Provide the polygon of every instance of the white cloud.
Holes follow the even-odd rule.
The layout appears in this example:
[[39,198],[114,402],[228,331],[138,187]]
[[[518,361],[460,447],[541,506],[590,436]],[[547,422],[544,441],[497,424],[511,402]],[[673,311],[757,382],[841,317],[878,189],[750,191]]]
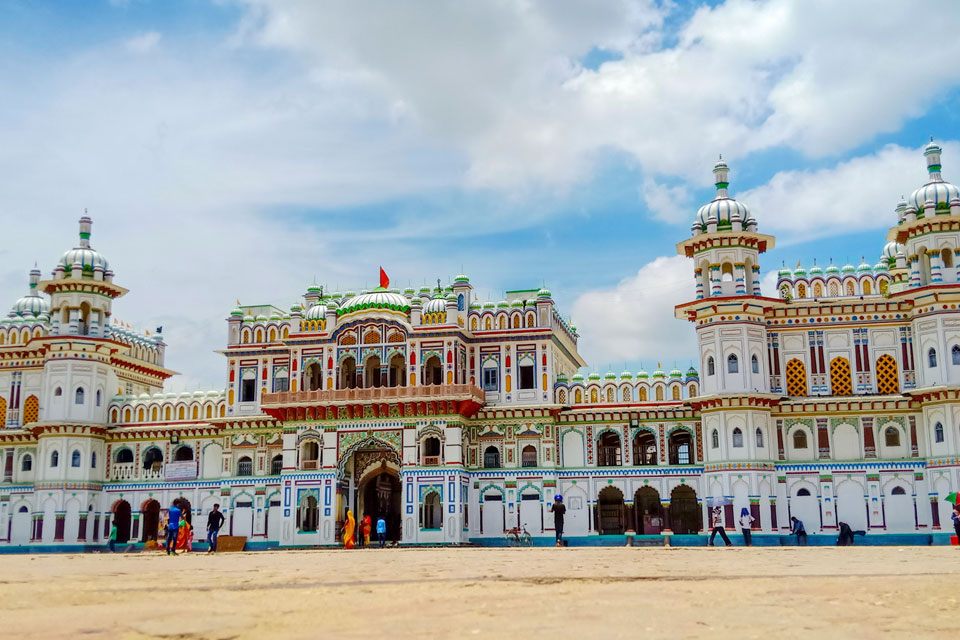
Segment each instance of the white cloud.
[[135,53],[146,53],[155,49],[160,42],[162,35],[158,32],[153,31],[140,34],[127,40],[124,44],[128,51]]
[[668,223],[680,223],[693,220],[690,213],[692,202],[692,197],[687,186],[682,184],[670,186],[658,183],[654,178],[647,176],[642,183],[641,194],[650,212],[657,218]]
[[692,357],[696,361],[696,336],[694,328],[690,323],[674,318],[674,306],[695,298],[695,284],[693,274],[693,262],[684,256],[661,256],[641,267],[636,274],[621,281],[615,287],[588,291],[579,296],[574,304],[572,317],[575,321],[580,335],[579,350],[591,366],[598,370],[610,362],[636,361],[669,363],[679,359],[685,361]]
[[[778,233],[778,242],[781,246],[826,236],[834,236],[853,231],[888,228],[898,223],[894,209],[901,195],[909,196],[912,191],[926,182],[926,169],[922,149],[888,145],[875,153],[850,159],[828,168],[812,171],[785,171],[776,173],[766,184],[735,195],[738,199],[748,205],[756,216],[761,230],[766,233]],[[949,141],[942,143],[944,167],[948,180],[951,174],[951,157],[956,176],[960,177],[960,142]]]
[[[300,52],[318,69],[336,68],[363,79],[370,93],[387,102],[401,101],[427,132],[456,146],[467,157],[469,185],[519,188],[532,179],[563,186],[589,176],[591,156],[603,148],[621,149],[637,159],[647,172],[686,175],[701,184],[707,182],[712,159],[721,151],[733,159],[757,150],[785,145],[815,156],[838,154],[873,138],[877,133],[893,131],[960,81],[960,68],[947,62],[960,58],[960,6],[853,0],[840,6],[826,0],[729,1],[718,6],[700,8],[675,34],[664,30],[665,9],[645,0],[604,3],[510,0],[473,4],[446,2],[412,6],[389,1],[335,6],[304,0],[246,0],[251,10],[240,41]],[[595,70],[584,69],[577,60],[597,46],[623,55]],[[931,55],[918,55],[916,39],[904,37],[904,24],[924,24],[924,41],[938,43]]]

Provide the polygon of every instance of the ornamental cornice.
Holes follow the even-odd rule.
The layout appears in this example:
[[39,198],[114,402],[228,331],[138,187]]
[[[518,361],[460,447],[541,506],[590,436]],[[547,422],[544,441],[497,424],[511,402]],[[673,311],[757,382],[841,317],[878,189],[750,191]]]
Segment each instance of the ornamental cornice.
[[773,417],[785,417],[798,414],[832,414],[862,413],[893,412],[914,413],[920,410],[920,404],[909,397],[898,395],[878,396],[847,397],[842,400],[827,397],[821,398],[806,398],[784,399],[778,406],[778,410],[773,412]]
[[31,425],[29,428],[36,438],[69,436],[92,437],[103,438],[107,435],[108,429],[105,425],[99,424],[83,424],[75,423],[71,424],[44,422],[38,422]]

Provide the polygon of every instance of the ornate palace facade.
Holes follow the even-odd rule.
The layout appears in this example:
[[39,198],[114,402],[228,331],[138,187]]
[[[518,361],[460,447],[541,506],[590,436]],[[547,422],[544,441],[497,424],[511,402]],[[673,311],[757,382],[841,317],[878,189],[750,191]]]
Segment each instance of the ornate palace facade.
[[932,143],[925,149],[929,180],[900,204],[878,263],[780,270],[776,299],[760,294],[760,256],[774,245],[745,205],[727,196],[727,165],[716,165],[717,196],[698,211],[690,237],[676,247],[692,260],[691,301],[675,308],[676,317],[691,322],[698,336],[700,370],[582,375],[577,330],[562,318],[548,289],[513,291],[498,303],[478,301],[466,275],[432,288],[331,293],[312,286],[290,310],[269,305],[240,306],[227,317],[225,388],[208,392],[166,394],[163,334],[134,333],[113,319],[112,302],[124,295],[106,259],[90,246],[90,219],[81,219],[79,244],[61,257],[48,280],[30,271],[29,289],[0,324],[0,546],[101,545],[112,522],[124,541],[154,538],[161,514],[176,497],[187,501],[193,517],[204,516],[219,502],[227,516],[226,533],[247,536],[252,546],[333,545],[347,507],[359,514],[386,515],[393,538],[405,545],[499,541],[509,527],[524,526],[535,536],[552,536],[548,503],[560,492],[568,505],[566,535],[587,543],[611,535],[703,532],[707,497],[728,497],[728,527],[742,506],[752,511],[758,533],[783,534],[791,516],[801,517],[810,533],[834,533],[840,520],[875,533],[935,533],[950,520],[946,494],[957,489],[960,457],[960,193],[940,177],[940,148]]

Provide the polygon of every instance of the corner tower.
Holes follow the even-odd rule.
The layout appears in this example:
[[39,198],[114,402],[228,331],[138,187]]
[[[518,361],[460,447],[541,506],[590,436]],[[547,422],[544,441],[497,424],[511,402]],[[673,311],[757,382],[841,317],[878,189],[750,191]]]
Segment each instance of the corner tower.
[[676,245],[678,252],[694,260],[696,300],[676,307],[677,317],[695,322],[697,328],[703,394],[764,392],[769,388],[765,354],[766,346],[764,311],[760,288],[759,255],[774,246],[774,237],[757,233],[757,223],[747,206],[728,196],[728,166],[721,159],[713,168],[717,192],[715,198],[699,209],[692,227],[692,237]]

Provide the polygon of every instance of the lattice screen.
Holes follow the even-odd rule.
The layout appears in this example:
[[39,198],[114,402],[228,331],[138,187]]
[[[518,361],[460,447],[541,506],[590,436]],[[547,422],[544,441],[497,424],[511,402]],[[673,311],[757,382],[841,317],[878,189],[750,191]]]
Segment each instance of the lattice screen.
[[848,360],[838,356],[831,361],[830,366],[831,394],[838,396],[846,396],[853,395],[850,365]]
[[877,360],[876,365],[877,383],[878,393],[883,394],[895,394],[899,393],[899,387],[898,370],[897,365],[893,357],[887,354],[882,356]]
[[803,362],[798,359],[791,359],[786,366],[787,392],[788,396],[807,396],[807,383],[805,367]]

